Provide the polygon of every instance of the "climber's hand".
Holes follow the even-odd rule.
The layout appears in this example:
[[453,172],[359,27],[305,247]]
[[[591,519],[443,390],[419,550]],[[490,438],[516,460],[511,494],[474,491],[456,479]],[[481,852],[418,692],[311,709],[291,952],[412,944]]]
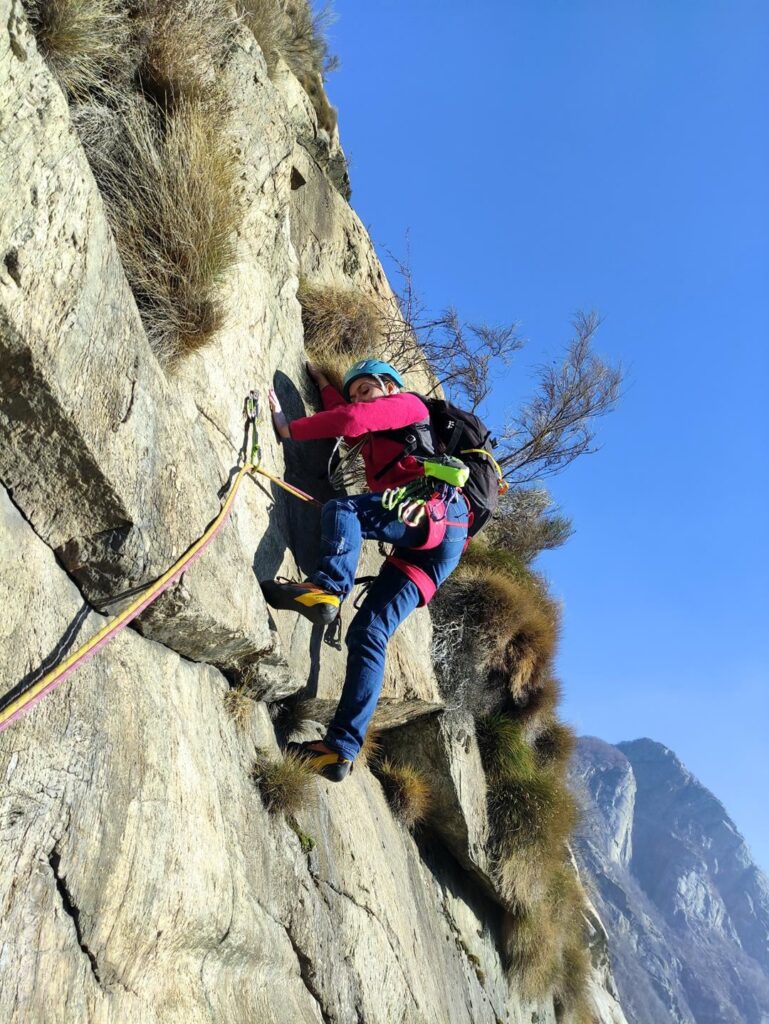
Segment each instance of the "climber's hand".
[[318,367],[307,360],[306,365],[307,373],[320,389],[321,389],[329,385],[328,379]]
[[268,400],[272,413],[273,421],[276,431],[281,438],[286,439],[291,438],[288,420],[282,410],[280,402],[274,389],[270,388],[268,391]]

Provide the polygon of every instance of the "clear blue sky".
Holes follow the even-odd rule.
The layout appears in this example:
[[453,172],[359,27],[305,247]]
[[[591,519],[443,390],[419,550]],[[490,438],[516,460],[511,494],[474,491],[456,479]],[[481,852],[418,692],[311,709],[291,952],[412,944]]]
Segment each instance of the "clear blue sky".
[[403,254],[408,230],[416,285],[434,310],[453,303],[468,320],[521,321],[528,344],[499,384],[489,409],[491,421],[527,391],[532,366],[559,351],[568,339],[570,318],[578,308],[595,308],[605,317],[596,348],[626,368],[626,390],[619,409],[599,426],[603,448],[553,480],[550,488],[577,530],[566,547],[539,560],[565,610],[558,669],[567,688],[563,713],[579,730],[614,742],[646,735],[667,744],[725,804],[764,868],[769,868],[767,735],[769,731],[769,538],[767,451],[769,296],[769,3],[749,0],[604,0],[478,0],[474,3],[396,0],[375,4],[338,0],[330,40],[343,65],[327,84],[339,111],[342,142],[350,156],[354,206],[379,246]]

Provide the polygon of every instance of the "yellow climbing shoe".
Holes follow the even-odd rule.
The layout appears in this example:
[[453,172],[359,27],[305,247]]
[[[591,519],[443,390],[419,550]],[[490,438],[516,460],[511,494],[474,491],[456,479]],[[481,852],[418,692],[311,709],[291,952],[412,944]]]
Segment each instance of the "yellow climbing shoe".
[[266,601],[272,608],[295,611],[317,624],[327,625],[333,622],[338,616],[341,602],[339,596],[330,593],[310,582],[280,582],[276,580],[267,580],[260,583]]
[[307,741],[300,743],[292,742],[287,745],[286,749],[297,757],[302,759],[314,772],[331,781],[340,782],[345,778],[352,769],[353,762],[328,748],[327,750],[319,750],[314,748],[321,745],[315,741]]

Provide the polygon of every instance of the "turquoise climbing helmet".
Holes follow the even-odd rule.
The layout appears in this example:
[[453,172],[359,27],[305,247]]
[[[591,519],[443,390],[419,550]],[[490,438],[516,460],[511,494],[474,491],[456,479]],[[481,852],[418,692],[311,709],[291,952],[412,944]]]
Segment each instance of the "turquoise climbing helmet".
[[372,359],[365,359],[357,362],[346,372],[343,382],[343,395],[346,401],[350,401],[349,389],[351,384],[357,379],[364,376],[385,377],[389,378],[400,388],[404,387],[404,382],[399,372],[390,364],[380,360]]

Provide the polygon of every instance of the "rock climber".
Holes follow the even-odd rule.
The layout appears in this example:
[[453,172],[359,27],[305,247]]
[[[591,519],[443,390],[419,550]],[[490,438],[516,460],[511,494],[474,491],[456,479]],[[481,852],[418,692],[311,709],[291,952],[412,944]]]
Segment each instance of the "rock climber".
[[434,453],[428,408],[419,396],[405,391],[401,375],[391,364],[371,358],[357,361],[345,375],[341,395],[317,366],[307,363],[307,371],[320,390],[323,411],[288,422],[274,390],[268,391],[275,429],[283,440],[304,441],[342,436],[351,443],[365,438],[362,453],[369,492],[326,501],[321,514],[320,563],[305,582],[263,581],[262,589],[271,607],[296,611],[315,623],[328,624],[337,618],[342,601],[352,591],[363,539],[386,542],[394,546],[346,633],[348,653],[345,679],[339,703],[323,739],[288,746],[326,779],[341,781],[349,773],[375,709],[383,681],[387,643],[399,624],[418,606],[426,604],[457,565],[467,542],[469,507],[460,489],[439,483],[421,488],[427,503],[382,501],[388,496],[400,498],[403,487],[420,488],[419,479],[425,477],[425,456]]

